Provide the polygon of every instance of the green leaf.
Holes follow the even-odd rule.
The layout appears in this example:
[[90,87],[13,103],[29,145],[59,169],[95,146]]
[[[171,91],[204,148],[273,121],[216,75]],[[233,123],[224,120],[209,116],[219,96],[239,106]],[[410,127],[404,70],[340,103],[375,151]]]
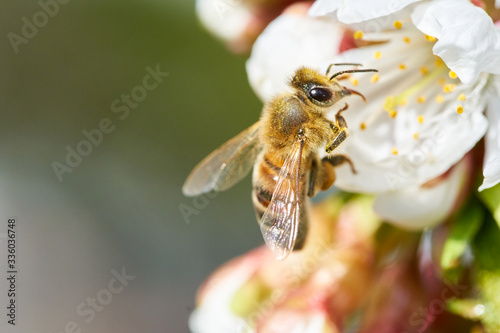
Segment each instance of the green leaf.
[[492,214],[498,226],[500,226],[500,184],[493,187],[482,191],[478,193],[479,197],[483,202]]
[[441,265],[446,279],[456,281],[460,274],[461,270],[460,263],[460,259],[464,253],[468,245],[474,237],[479,229],[484,218],[484,213],[482,205],[475,200],[470,200],[467,204],[456,216],[451,225],[450,233],[444,244],[443,251],[441,258]]

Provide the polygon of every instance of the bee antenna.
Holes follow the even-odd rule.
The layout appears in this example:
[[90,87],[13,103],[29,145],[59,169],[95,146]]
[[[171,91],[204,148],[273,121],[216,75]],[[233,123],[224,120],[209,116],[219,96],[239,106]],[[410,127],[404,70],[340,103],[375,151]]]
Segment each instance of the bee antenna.
[[362,64],[356,63],[334,63],[330,64],[327,70],[325,75],[329,75],[328,74],[333,66],[362,66]]
[[332,75],[329,80],[331,81],[332,80],[336,77],[347,73],[351,73],[366,72],[378,72],[378,70],[374,69],[354,69],[350,70],[346,70],[338,72]]

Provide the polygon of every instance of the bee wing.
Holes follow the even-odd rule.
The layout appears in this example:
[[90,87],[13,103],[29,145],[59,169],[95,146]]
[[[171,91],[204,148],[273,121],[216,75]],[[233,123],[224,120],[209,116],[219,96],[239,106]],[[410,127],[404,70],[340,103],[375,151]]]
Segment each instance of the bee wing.
[[303,142],[298,141],[292,152],[287,158],[281,169],[271,200],[261,220],[261,231],[267,246],[273,253],[277,259],[281,260],[287,257],[293,249],[296,241],[300,217],[300,201],[303,197],[299,192],[299,187],[300,167],[302,155]]
[[188,177],[183,186],[183,193],[187,196],[194,196],[214,190],[219,191],[227,190],[249,173],[260,150],[257,133],[259,128],[259,121],[238,135],[227,142],[209,155],[196,166]]

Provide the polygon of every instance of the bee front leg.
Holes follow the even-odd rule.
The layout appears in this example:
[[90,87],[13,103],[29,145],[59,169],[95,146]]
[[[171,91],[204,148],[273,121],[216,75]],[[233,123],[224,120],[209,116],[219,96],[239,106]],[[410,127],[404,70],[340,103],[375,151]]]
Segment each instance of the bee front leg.
[[351,170],[353,174],[357,174],[357,172],[355,168],[353,163],[350,158],[344,155],[335,155],[333,156],[328,156],[324,158],[323,157],[323,161],[327,161],[328,162],[334,167],[335,167],[339,166],[345,163],[349,163]]
[[331,123],[332,130],[335,136],[327,145],[325,150],[328,153],[332,152],[335,149],[349,136],[346,119],[340,114],[349,108],[347,103],[341,110],[339,110],[335,116],[336,124]]

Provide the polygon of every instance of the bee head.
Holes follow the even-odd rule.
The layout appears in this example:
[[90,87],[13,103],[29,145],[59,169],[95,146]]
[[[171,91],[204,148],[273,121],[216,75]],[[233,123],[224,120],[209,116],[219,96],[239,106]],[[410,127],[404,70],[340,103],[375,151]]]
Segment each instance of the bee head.
[[344,97],[353,94],[360,94],[342,86],[335,80],[331,80],[326,76],[312,69],[303,67],[298,69],[295,73],[290,83],[292,87],[296,89],[297,94],[304,100],[304,98],[315,105],[322,107],[329,107],[333,105]]

